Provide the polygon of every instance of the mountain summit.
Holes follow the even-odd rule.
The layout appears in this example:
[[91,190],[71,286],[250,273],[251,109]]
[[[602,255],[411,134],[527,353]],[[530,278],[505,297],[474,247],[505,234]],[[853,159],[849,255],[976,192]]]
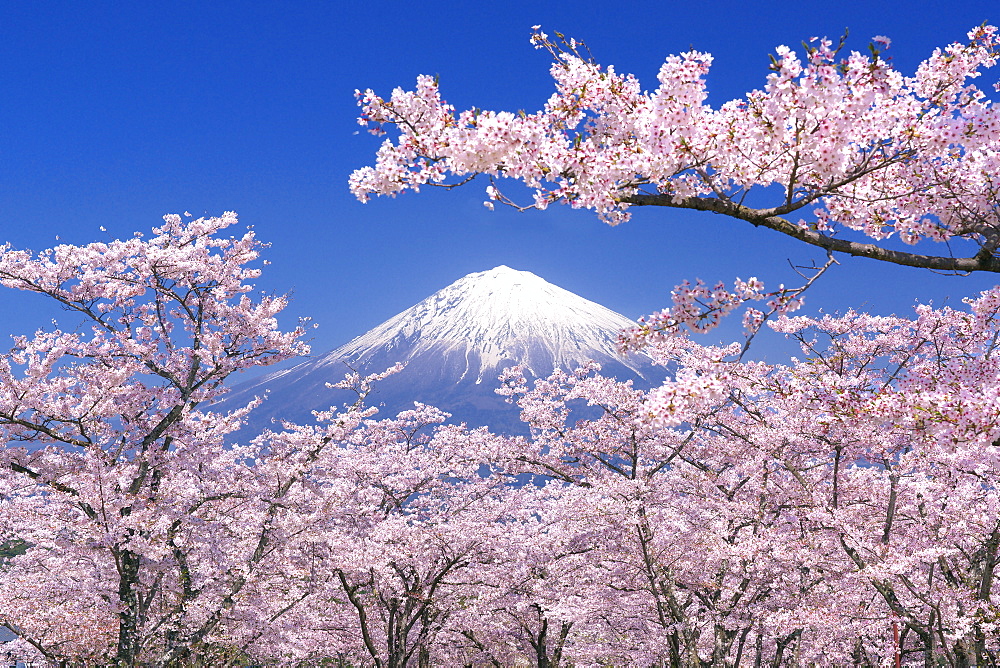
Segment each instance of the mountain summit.
[[603,373],[644,386],[663,380],[664,372],[642,356],[622,357],[617,351],[618,332],[635,324],[624,316],[548,282],[532,273],[500,266],[491,270],[469,274],[341,347],[293,367],[266,375],[236,388],[226,402],[242,402],[269,389],[270,397],[258,411],[264,419],[277,416],[300,422],[311,420],[311,411],[328,409],[331,405],[349,400],[345,393],[327,389],[325,383],[338,381],[352,368],[363,375],[381,371],[400,361],[407,365],[403,371],[381,382],[368,402],[383,406],[380,413],[384,416],[412,407],[413,400],[434,405],[452,413],[455,419],[500,430],[517,429],[517,410],[494,393],[501,370],[520,363],[532,377],[544,377],[556,368],[571,369],[593,359],[603,365]]
[[573,368],[590,359],[620,362],[641,376],[641,364],[620,357],[616,350],[618,332],[635,324],[623,316],[550,283],[530,272],[518,271],[502,265],[491,270],[468,275],[322,358],[361,363],[390,351],[406,352],[400,361],[413,362],[426,357],[431,358],[443,377],[458,383],[468,380],[494,382],[501,370],[513,364],[523,364],[535,376],[547,375],[555,368]]

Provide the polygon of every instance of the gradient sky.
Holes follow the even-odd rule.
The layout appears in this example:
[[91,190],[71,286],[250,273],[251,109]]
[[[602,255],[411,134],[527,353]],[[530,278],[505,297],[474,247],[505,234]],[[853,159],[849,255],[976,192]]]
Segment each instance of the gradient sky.
[[[80,243],[148,230],[168,212],[216,215],[233,209],[271,245],[262,289],[295,293],[287,324],[304,315],[319,323],[313,342],[316,353],[334,348],[466,274],[504,264],[530,272],[633,318],[667,305],[671,287],[688,277],[716,281],[757,275],[770,284],[793,280],[787,261],[806,263],[823,255],[769,231],[709,214],[637,208],[631,223],[610,229],[590,213],[561,207],[525,214],[482,207],[484,183],[359,204],[346,189],[350,171],[371,163],[380,140],[358,130],[354,89],[370,87],[386,95],[396,86],[411,87],[418,73],[437,74],[446,99],[460,108],[537,109],[551,93],[547,55],[527,43],[532,24],[584,40],[599,62],[636,74],[649,89],[665,56],[693,47],[716,56],[708,83],[715,106],[763,84],[773,47],[850,31],[849,47],[864,50],[872,35],[890,36],[894,63],[907,74],[936,47],[961,39],[976,24],[1000,21],[998,0],[879,2],[704,1],[700,2],[411,2],[137,2],[8,0],[0,15],[0,240],[39,251],[61,240]],[[907,313],[916,300],[952,303],[1000,281],[996,276],[950,277],[844,257],[807,299],[807,311],[855,308],[881,313]],[[37,300],[3,291],[0,295],[0,335],[25,333],[59,315]],[[980,85],[987,90],[999,73],[992,69]]]

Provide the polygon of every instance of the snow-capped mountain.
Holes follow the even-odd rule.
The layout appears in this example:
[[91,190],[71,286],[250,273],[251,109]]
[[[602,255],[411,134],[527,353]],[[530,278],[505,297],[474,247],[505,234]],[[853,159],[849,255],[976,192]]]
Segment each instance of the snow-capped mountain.
[[604,365],[602,373],[646,387],[663,379],[664,371],[642,356],[622,357],[617,351],[618,332],[634,324],[628,318],[552,284],[531,273],[500,266],[488,271],[470,274],[333,351],[235,388],[225,403],[241,403],[268,390],[270,398],[255,412],[260,415],[251,426],[263,427],[273,416],[308,423],[313,412],[350,400],[346,392],[329,390],[325,383],[339,381],[351,368],[364,375],[381,371],[400,361],[407,365],[403,371],[382,381],[368,400],[385,416],[411,407],[414,401],[435,405],[453,414],[455,420],[506,430],[517,430],[517,411],[494,392],[501,370],[519,363],[534,377],[545,377],[555,368],[572,369],[591,359]]

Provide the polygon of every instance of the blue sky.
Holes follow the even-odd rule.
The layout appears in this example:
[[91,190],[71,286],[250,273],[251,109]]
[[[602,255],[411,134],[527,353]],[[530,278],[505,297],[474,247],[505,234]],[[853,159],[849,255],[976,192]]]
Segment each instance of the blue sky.
[[[613,229],[591,214],[556,206],[542,213],[488,212],[482,205],[485,183],[359,204],[346,189],[348,173],[371,162],[379,141],[357,126],[354,89],[410,87],[419,73],[438,74],[446,100],[460,107],[537,109],[551,93],[547,55],[527,44],[532,24],[584,40],[600,62],[635,74],[650,89],[664,56],[694,47],[714,54],[710,102],[716,105],[762,85],[774,46],[851,31],[849,46],[863,50],[873,35],[889,35],[896,65],[907,73],[934,48],[962,38],[975,24],[1000,21],[997,0],[895,2],[548,2],[511,0],[494,3],[424,2],[169,2],[155,3],[9,1],[0,12],[0,240],[38,250],[62,241],[83,242],[148,230],[167,212],[215,215],[233,209],[272,246],[267,256],[273,263],[258,285],[269,291],[294,293],[289,320],[310,315],[319,325],[313,343],[317,353],[332,349],[467,273],[503,264],[531,272],[634,318],[667,305],[671,287],[688,277],[716,281],[757,275],[770,284],[792,280],[787,260],[804,263],[822,256],[778,235],[713,215],[638,209],[631,222]],[[1000,281],[996,276],[949,277],[846,258],[808,297],[808,311],[858,308],[882,313],[907,312],[915,300],[955,301]],[[59,315],[9,291],[0,293],[0,334],[25,333]],[[982,87],[999,77],[993,69]]]

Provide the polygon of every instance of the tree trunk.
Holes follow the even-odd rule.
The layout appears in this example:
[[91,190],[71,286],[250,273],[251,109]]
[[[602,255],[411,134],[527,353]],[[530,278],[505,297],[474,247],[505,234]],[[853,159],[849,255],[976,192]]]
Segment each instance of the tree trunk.
[[538,668],[550,668],[546,645],[547,643],[547,633],[548,623],[546,619],[542,617],[540,628],[535,646],[536,652],[536,662]]
[[118,668],[133,668],[137,666],[141,649],[139,639],[142,626],[142,614],[140,596],[138,589],[139,577],[140,556],[128,550],[123,550],[117,554],[119,578],[118,598],[121,609],[119,613],[119,630],[117,648],[114,665]]
[[[979,590],[976,597],[981,601],[989,602],[991,596],[998,551],[1000,547],[1000,526],[996,526],[993,530],[986,542],[982,562],[982,573]],[[988,656],[986,646],[986,637],[981,624],[976,624],[974,647],[976,665],[983,666]]]

